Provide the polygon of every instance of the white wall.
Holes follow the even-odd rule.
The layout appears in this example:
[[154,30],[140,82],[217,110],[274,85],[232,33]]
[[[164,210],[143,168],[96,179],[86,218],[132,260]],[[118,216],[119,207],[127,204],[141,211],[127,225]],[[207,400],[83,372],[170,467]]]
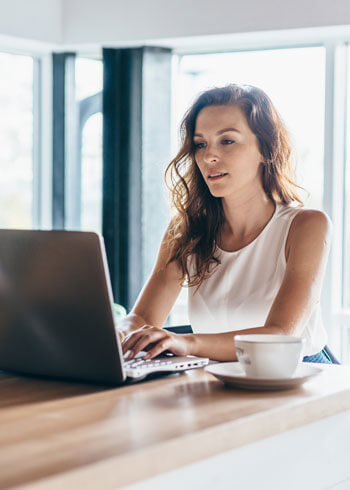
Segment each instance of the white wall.
[[269,31],[313,27],[350,25],[350,0],[344,0],[126,0],[0,0],[0,40],[6,37],[67,46],[82,45],[134,44],[150,41],[173,39],[197,38],[198,43],[202,37],[259,31]]
[[109,43],[178,37],[212,35],[241,32],[350,24],[350,0],[126,0],[63,0],[63,39],[66,44],[85,43]]
[[55,43],[62,43],[62,4],[61,0],[0,0],[0,35],[4,37],[17,38],[42,42]]

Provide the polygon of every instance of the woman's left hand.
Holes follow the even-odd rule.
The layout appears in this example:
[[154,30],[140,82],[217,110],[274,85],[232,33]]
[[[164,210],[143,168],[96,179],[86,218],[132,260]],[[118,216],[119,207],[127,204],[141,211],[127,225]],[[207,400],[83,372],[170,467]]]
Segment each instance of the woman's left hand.
[[147,325],[145,325],[124,338],[122,342],[122,348],[124,356],[129,350],[130,352],[127,359],[133,359],[139,351],[148,351],[144,358],[152,358],[160,354],[165,351],[170,351],[174,354],[180,356],[190,355],[193,341],[193,336],[190,334],[176,334],[158,327]]

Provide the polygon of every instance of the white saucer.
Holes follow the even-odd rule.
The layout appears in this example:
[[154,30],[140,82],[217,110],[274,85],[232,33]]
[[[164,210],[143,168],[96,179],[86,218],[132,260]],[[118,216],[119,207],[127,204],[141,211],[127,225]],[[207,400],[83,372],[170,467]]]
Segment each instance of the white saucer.
[[300,363],[299,364],[293,376],[289,378],[276,378],[272,379],[248,377],[244,372],[239,362],[226,362],[206,366],[205,370],[223,382],[227,385],[246,389],[261,390],[275,390],[293,388],[298,386],[315,376],[323,372],[323,370],[317,367],[311,366],[310,364]]

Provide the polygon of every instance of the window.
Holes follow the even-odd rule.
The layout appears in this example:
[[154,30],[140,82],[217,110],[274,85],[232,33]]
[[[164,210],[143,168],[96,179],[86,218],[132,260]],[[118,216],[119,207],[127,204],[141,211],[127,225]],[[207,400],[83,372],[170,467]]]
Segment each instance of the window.
[[82,204],[81,213],[81,229],[102,233],[102,113],[96,113],[90,116],[83,128],[82,147],[82,172],[81,176],[82,180],[81,184],[82,188],[81,200]]
[[343,210],[342,259],[342,286],[341,311],[336,313],[335,318],[335,322],[340,331],[340,344],[341,360],[343,363],[350,364],[350,139],[349,135],[350,121],[350,47],[348,44],[347,49],[347,99],[345,121],[345,133],[346,137],[345,148],[345,158],[344,181],[343,189],[339,189],[339,198],[343,195],[344,199]]
[[28,228],[32,227],[33,211],[33,90],[33,57],[23,56],[4,53],[0,53],[0,104],[1,109],[0,120],[0,170],[1,174],[0,187],[0,228]]
[[[345,168],[344,191],[345,195],[344,198],[345,202],[344,207],[344,221],[343,260],[343,307],[350,310],[350,139],[349,135],[350,121],[350,46],[348,46],[348,52],[347,54],[348,60],[347,101],[346,128],[347,139],[346,144],[346,159]],[[350,323],[350,311],[349,313],[349,325]]]
[[78,148],[78,156],[81,160],[81,230],[94,231],[102,233],[102,171],[103,167],[102,158],[102,116],[101,112],[102,108],[103,68],[101,61],[92,59],[78,57],[76,60],[76,98],[79,102],[79,126],[78,130],[79,134],[80,148]]
[[103,84],[103,69],[101,60],[88,58],[78,57],[77,56],[75,64],[76,64],[75,78],[76,88],[75,86],[76,96],[77,100],[81,100],[93,95],[101,91]]
[[249,51],[185,56],[180,60],[175,119],[176,123],[175,131],[179,125],[181,117],[199,92],[215,86],[220,86],[230,83],[234,83],[254,85],[264,90],[271,99],[290,132],[296,152],[297,166],[297,182],[310,192],[310,197],[306,202],[307,207],[322,209],[323,189],[324,107],[325,79],[325,47],[312,47],[310,48],[280,49],[261,51]]
[[[173,110],[172,139],[173,145],[172,154],[176,154],[179,142],[178,131],[181,119],[199,92],[213,87],[234,83],[254,85],[264,90],[271,99],[290,132],[295,151],[297,183],[310,193],[309,198],[304,192],[300,193],[305,202],[306,207],[322,209],[323,203],[323,173],[325,86],[325,47],[304,47],[302,48],[231,52],[209,54],[187,55],[180,58],[178,76],[174,92]],[[187,292],[183,290],[174,307],[172,314],[172,323],[187,323]]]

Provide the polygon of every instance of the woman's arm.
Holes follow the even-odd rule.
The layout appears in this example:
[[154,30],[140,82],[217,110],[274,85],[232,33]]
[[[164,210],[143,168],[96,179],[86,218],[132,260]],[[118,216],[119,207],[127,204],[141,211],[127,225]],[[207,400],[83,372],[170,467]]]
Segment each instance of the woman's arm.
[[168,229],[163,237],[160,247],[155,265],[149,278],[139,295],[132,310],[122,321],[119,328],[125,335],[145,325],[150,325],[158,327],[162,327],[173,305],[181,290],[182,284],[182,280],[180,268],[175,262],[165,265],[168,254],[166,242]]
[[140,332],[128,341],[126,350],[131,349],[134,356],[139,350],[144,350],[148,344],[158,342],[148,353],[149,357],[153,357],[168,349],[172,350],[172,346],[176,344],[176,350],[184,353],[223,361],[236,360],[233,341],[235,335],[242,334],[280,334],[301,336],[315,306],[319,300],[331,239],[331,222],[324,212],[313,210],[301,210],[292,222],[286,246],[286,257],[287,265],[283,281],[276,297],[272,305],[264,325],[253,328],[218,334],[199,334],[177,335],[166,332],[160,335],[151,331]]

